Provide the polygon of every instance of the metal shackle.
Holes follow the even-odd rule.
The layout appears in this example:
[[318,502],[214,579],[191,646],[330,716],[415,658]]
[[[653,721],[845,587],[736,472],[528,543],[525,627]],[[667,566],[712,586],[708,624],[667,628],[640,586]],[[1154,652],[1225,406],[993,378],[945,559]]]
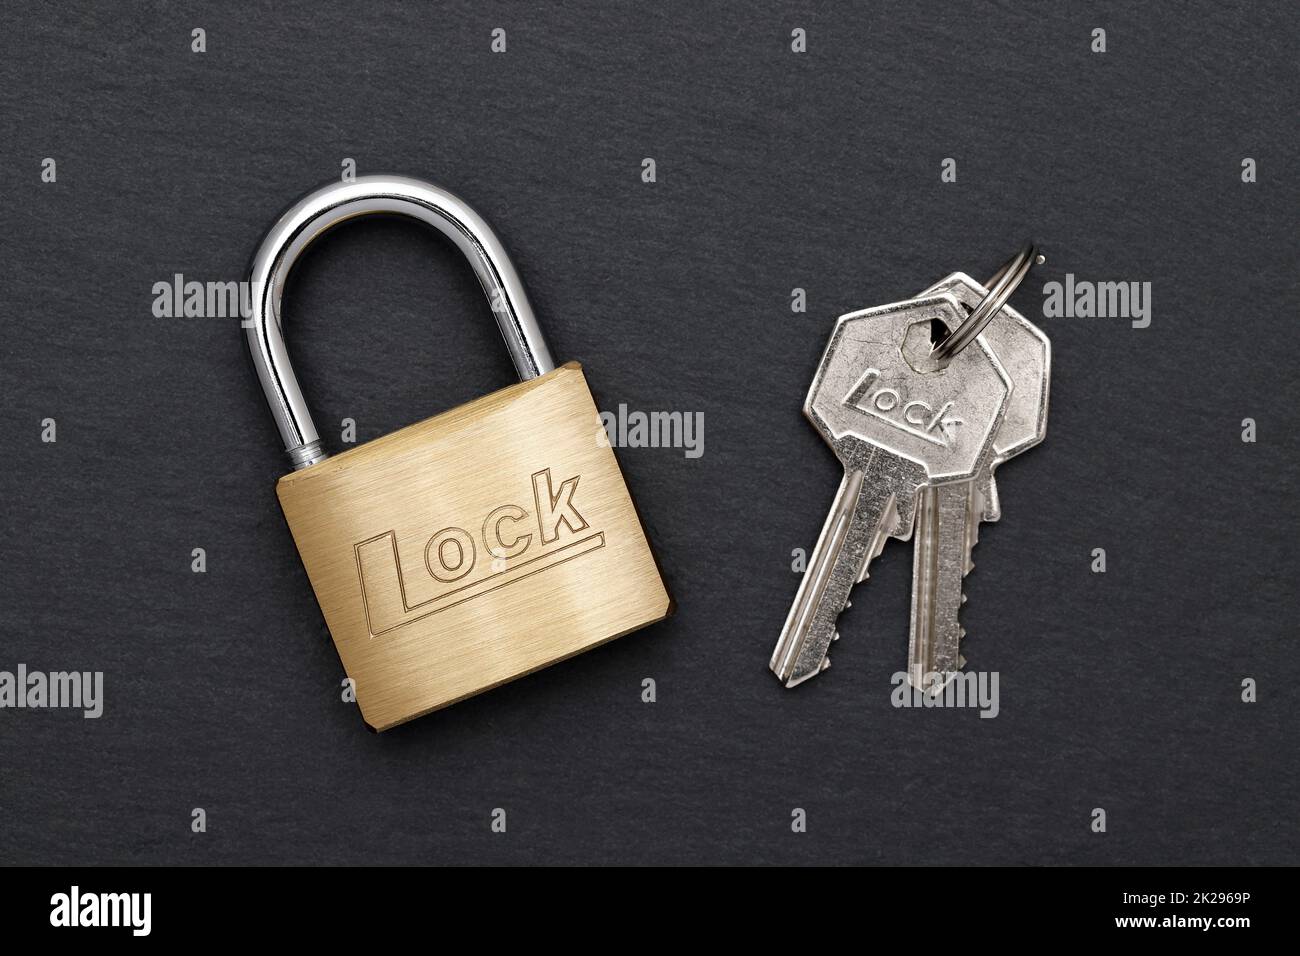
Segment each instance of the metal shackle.
[[493,229],[464,201],[452,193],[422,180],[401,176],[373,175],[327,185],[303,197],[276,222],[259,246],[250,267],[251,313],[243,320],[252,361],[295,471],[328,458],[302,392],[285,347],[280,312],[284,283],[293,264],[316,238],[346,220],[370,214],[396,214],[421,220],[448,236],[468,259],[488,297],[520,379],[535,378],[554,369],[554,362],[514,266]]

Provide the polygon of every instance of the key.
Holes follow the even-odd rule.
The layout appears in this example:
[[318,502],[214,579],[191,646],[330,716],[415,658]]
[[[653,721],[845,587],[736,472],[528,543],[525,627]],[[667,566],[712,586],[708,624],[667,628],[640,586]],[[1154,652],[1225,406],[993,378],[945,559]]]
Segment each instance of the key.
[[[1012,378],[1013,390],[989,454],[973,480],[921,490],[915,507],[913,584],[908,657],[909,682],[916,688],[938,694],[965,664],[959,645],[965,634],[958,617],[965,600],[963,579],[974,567],[971,559],[981,521],[996,521],[1001,516],[994,473],[997,466],[1042,441],[1046,431],[1050,365],[1050,342],[1042,332],[1015,310],[1005,306],[980,335],[998,356]],[[988,291],[964,273],[954,273],[921,294],[947,293],[955,296],[967,312],[974,309]]]
[[937,319],[952,329],[965,316],[955,296],[938,294],[840,316],[804,404],[804,412],[841,461],[845,472],[768,666],[790,688],[828,668],[827,652],[852,589],[885,537],[911,525],[918,490],[927,484],[970,480],[991,446],[1012,388],[1011,380],[992,350],[978,340],[941,369],[931,357],[930,324]]

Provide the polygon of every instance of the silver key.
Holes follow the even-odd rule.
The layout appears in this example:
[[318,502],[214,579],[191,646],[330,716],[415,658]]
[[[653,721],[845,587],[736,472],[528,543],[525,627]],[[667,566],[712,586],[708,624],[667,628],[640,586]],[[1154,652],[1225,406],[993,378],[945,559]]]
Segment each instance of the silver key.
[[[908,659],[909,682],[916,688],[937,693],[965,663],[959,648],[965,632],[958,619],[964,602],[963,579],[973,569],[972,554],[981,521],[997,521],[1001,514],[993,471],[998,465],[1042,441],[1046,431],[1050,366],[1050,342],[1042,332],[1015,310],[1005,306],[981,334],[1010,373],[1014,387],[989,455],[972,481],[922,490],[915,509],[913,586]],[[964,273],[954,273],[921,294],[950,293],[972,311],[988,291]]]
[[979,340],[940,369],[931,357],[930,326],[936,318],[952,329],[965,315],[954,296],[939,294],[843,315],[837,322],[804,405],[804,412],[842,462],[845,473],[768,666],[790,688],[829,667],[827,652],[851,590],[886,536],[911,525],[917,490],[930,483],[971,479],[998,430],[1012,382],[993,352]]

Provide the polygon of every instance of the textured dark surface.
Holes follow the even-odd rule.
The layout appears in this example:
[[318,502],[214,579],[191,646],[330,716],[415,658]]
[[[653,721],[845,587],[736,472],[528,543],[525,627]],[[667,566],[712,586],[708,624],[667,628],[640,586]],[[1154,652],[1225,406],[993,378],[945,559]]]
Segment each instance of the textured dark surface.
[[[684,5],[306,4],[9,10],[0,44],[5,233],[0,668],[104,670],[106,713],[0,710],[0,862],[496,862],[1297,863],[1296,629],[1297,267],[1295,12],[1286,3],[1160,5],[880,3],[867,8]],[[583,361],[602,406],[704,412],[705,455],[632,448],[619,453],[680,608],[674,620],[378,738],[339,697],[340,666],[273,496],[283,460],[234,320],[153,318],[154,281],[237,279],[277,211],[338,171],[343,160],[432,179],[471,200],[511,248],[558,358]],[[1005,519],[983,530],[964,618],[970,667],[1001,672],[1001,714],[893,709],[889,679],[905,662],[910,549],[892,543],[845,618],[832,672],[784,692],[765,666],[795,588],[790,550],[813,544],[839,471],[799,408],[835,315],[908,296],[956,268],[985,276],[1031,232],[1050,256],[1013,301],[1037,321],[1045,282],[1064,276],[1153,283],[1153,324],[1140,330],[1119,319],[1043,319],[1056,358],[1048,442],[1000,472]],[[360,222],[323,240],[294,274],[284,321],[300,373],[332,447],[345,416],[367,440],[510,381],[511,369],[472,274],[441,237],[402,222]],[[789,52],[792,27],[808,29],[809,53]],[[489,832],[492,808],[508,809],[508,833]],[[508,53],[488,52],[495,26],[508,29]],[[40,442],[42,418],[58,419],[58,444]],[[958,183],[940,183],[942,158],[958,159]],[[207,549],[208,573],[190,573],[191,548]],[[1259,681],[1259,703],[1240,702],[1242,678]],[[190,53],[191,28],[207,29],[207,54]],[[44,156],[58,159],[58,183],[39,181]],[[1089,832],[1092,808],[1107,809],[1108,833]],[[791,833],[791,808],[807,809],[808,833]],[[1245,156],[1258,160],[1259,183],[1240,182]],[[640,182],[642,158],[657,159],[658,183]],[[790,312],[792,288],[807,289],[808,313]],[[1258,420],[1258,443],[1239,440],[1244,416]],[[208,832],[191,833],[191,808],[206,808]],[[658,703],[640,702],[642,678],[657,680]],[[1108,573],[1089,572],[1095,547],[1107,549]],[[1096,26],[1107,29],[1108,53],[1088,50]]]

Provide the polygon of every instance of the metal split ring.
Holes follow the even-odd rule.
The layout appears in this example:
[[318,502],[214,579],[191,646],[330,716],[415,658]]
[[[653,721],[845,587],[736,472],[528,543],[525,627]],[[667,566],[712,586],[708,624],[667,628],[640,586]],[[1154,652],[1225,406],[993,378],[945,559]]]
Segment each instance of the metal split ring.
[[953,330],[932,349],[932,356],[939,361],[948,361],[975,340],[1005,305],[1033,265],[1045,261],[1034,241],[1028,241],[1011,259],[1004,263],[987,285],[989,291],[966,320]]

